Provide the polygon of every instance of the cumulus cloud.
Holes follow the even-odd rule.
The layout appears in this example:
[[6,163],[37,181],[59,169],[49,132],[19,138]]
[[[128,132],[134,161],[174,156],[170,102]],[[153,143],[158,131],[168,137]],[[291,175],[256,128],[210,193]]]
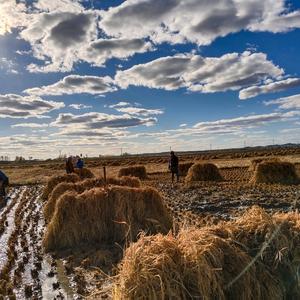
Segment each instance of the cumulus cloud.
[[242,99],[246,99],[254,97],[258,95],[268,93],[272,93],[280,91],[291,88],[298,87],[300,86],[300,78],[289,78],[287,79],[281,80],[273,82],[272,82],[258,86],[252,86],[245,89],[242,89],[239,93],[239,98]]
[[197,91],[207,93],[231,90],[237,90],[255,84],[259,83],[269,78],[278,78],[285,72],[280,68],[269,61],[264,53],[253,53],[246,51],[241,54],[235,53],[226,54],[220,57],[203,57],[199,55],[191,54],[180,54],[173,56],[163,57],[144,64],[137,65],[127,70],[117,72],[115,79],[116,83],[126,89],[129,85],[142,86],[159,89],[174,90],[181,88],[186,88],[191,91]]
[[116,90],[113,80],[108,76],[103,77],[91,76],[70,75],[65,77],[61,80],[51,85],[33,88],[25,90],[24,92],[29,94],[36,95],[49,95],[78,94],[82,93],[97,94],[101,94],[109,92],[112,92]]
[[126,38],[133,38],[150,37],[155,43],[168,42],[175,43],[188,41],[196,43],[200,45],[209,45],[215,38],[225,36],[229,34],[243,30],[280,32],[300,27],[299,11],[291,12],[287,11],[284,0],[275,1],[269,0],[260,1],[260,0],[245,1],[233,0],[221,0],[207,1],[191,0],[187,1],[173,0],[128,0],[119,5],[101,13],[100,27],[110,36]]
[[50,112],[64,107],[65,106],[63,102],[58,102],[45,100],[37,96],[24,96],[13,94],[7,94],[5,95],[0,95],[0,118],[29,118],[33,117],[38,118],[46,117],[45,114]]
[[2,70],[6,72],[8,74],[17,74],[20,72],[18,72],[16,64],[11,60],[4,57],[1,57],[0,60],[0,70]]
[[142,39],[116,39],[99,39],[91,43],[84,53],[82,54],[82,58],[86,61],[94,65],[98,66],[102,66],[107,60],[111,58],[126,59],[131,56],[132,56],[136,53],[142,53],[150,51],[154,49],[151,43],[147,42]]
[[151,126],[158,122],[156,118],[142,118],[131,116],[127,114],[121,115],[112,115],[101,113],[96,112],[93,112],[80,115],[75,115],[70,113],[64,114],[60,114],[55,121],[50,124],[55,127],[76,126],[81,129],[83,128],[87,130],[90,129],[113,128],[122,128],[133,127],[141,125]]
[[267,101],[264,102],[265,105],[278,105],[278,108],[283,110],[292,109],[300,109],[300,94],[297,94],[292,96],[280,98],[275,100]]

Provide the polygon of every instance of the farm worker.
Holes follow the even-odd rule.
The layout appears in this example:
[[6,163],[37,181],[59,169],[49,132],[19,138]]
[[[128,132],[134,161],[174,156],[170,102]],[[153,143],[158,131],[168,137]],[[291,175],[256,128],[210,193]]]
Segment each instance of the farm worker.
[[77,161],[76,166],[79,170],[79,174],[81,178],[82,176],[82,170],[84,166],[84,162],[81,157],[77,156]]
[[172,174],[172,184],[174,181],[174,176],[176,173],[177,181],[178,183],[179,181],[179,173],[178,166],[179,162],[178,158],[175,154],[174,151],[171,151],[170,154],[169,165],[169,169]]
[[7,188],[9,184],[9,180],[7,176],[0,170],[0,196],[5,197],[6,195],[6,188]]
[[66,161],[66,173],[69,174],[74,173],[73,159],[72,156],[69,156]]

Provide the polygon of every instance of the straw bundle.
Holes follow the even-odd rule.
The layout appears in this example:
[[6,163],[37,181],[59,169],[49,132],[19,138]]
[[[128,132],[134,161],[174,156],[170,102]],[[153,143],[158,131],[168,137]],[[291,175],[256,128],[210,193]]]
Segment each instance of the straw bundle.
[[140,187],[141,183],[139,179],[134,177],[123,177],[119,178],[107,178],[107,182],[102,178],[86,179],[86,180],[74,183],[61,183],[56,186],[51,193],[47,202],[44,208],[44,216],[47,222],[52,218],[55,208],[55,206],[59,198],[65,193],[69,191],[75,192],[79,194],[87,190],[97,187],[102,187],[108,184],[114,185],[134,187]]
[[259,164],[263,162],[280,162],[281,160],[279,158],[275,157],[262,157],[264,158],[259,158],[251,160],[251,163],[248,169],[250,171],[255,171],[258,165]]
[[130,299],[225,299],[300,299],[300,289],[297,275],[300,264],[300,215],[296,213],[268,215],[264,210],[258,207],[253,207],[236,221],[224,222],[214,226],[209,226],[198,229],[182,229],[176,237],[170,235],[166,236],[158,235],[151,237],[142,237],[138,242],[133,244],[126,250],[125,255],[119,267],[119,274],[116,280],[115,291],[115,298]]
[[94,178],[95,176],[91,170],[86,168],[81,168],[83,169],[75,169],[74,172],[78,175],[79,175],[81,179],[87,179]]
[[71,182],[76,182],[80,180],[79,176],[75,174],[66,174],[68,175],[64,175],[58,176],[56,175],[49,178],[45,187],[43,193],[41,197],[43,200],[47,200],[49,195],[56,186],[60,183],[66,182],[64,183]]
[[288,162],[272,161],[266,161],[268,162],[263,162],[257,165],[255,172],[251,180],[252,183],[257,183],[278,184],[295,184],[299,183],[299,178],[298,178],[294,164]]
[[197,163],[190,167],[190,168],[186,177],[185,181],[188,183],[188,182],[199,181],[217,181],[222,180],[222,178],[217,167],[213,164],[209,163]]
[[131,176],[136,177],[140,179],[145,179],[147,178],[147,174],[145,166],[139,165],[140,166],[136,166],[121,168],[119,171],[118,177],[127,176]]
[[156,190],[151,188],[134,188],[113,186],[106,189],[102,188],[95,188],[79,195],[74,192],[67,192],[60,198],[56,204],[54,214],[47,228],[44,240],[45,249],[49,251],[66,247],[74,247],[80,244],[91,244],[99,242],[114,243],[116,242],[123,243],[127,240],[136,240],[139,232],[144,231],[151,234],[160,232],[167,233],[172,225],[171,219],[167,211],[162,198]]
[[194,163],[192,162],[188,162],[184,163],[180,163],[178,169],[180,177],[181,176],[186,176],[191,166],[193,166]]

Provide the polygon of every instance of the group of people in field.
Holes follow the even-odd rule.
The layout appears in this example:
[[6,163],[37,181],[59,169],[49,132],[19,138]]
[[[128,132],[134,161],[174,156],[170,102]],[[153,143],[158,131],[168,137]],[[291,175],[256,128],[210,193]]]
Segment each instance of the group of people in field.
[[79,173],[81,173],[83,168],[84,168],[84,162],[82,158],[82,156],[78,156],[74,157],[75,156],[69,156],[66,160],[66,166],[65,164],[66,173],[69,174],[75,173],[75,169],[76,167],[79,171]]

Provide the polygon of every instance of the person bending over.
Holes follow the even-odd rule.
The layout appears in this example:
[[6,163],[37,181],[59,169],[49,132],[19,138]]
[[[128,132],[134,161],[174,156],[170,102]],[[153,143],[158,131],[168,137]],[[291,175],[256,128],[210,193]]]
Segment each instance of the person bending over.
[[0,170],[0,197],[6,197],[6,188],[7,188],[9,184],[9,180],[7,176],[6,177],[5,173]]

